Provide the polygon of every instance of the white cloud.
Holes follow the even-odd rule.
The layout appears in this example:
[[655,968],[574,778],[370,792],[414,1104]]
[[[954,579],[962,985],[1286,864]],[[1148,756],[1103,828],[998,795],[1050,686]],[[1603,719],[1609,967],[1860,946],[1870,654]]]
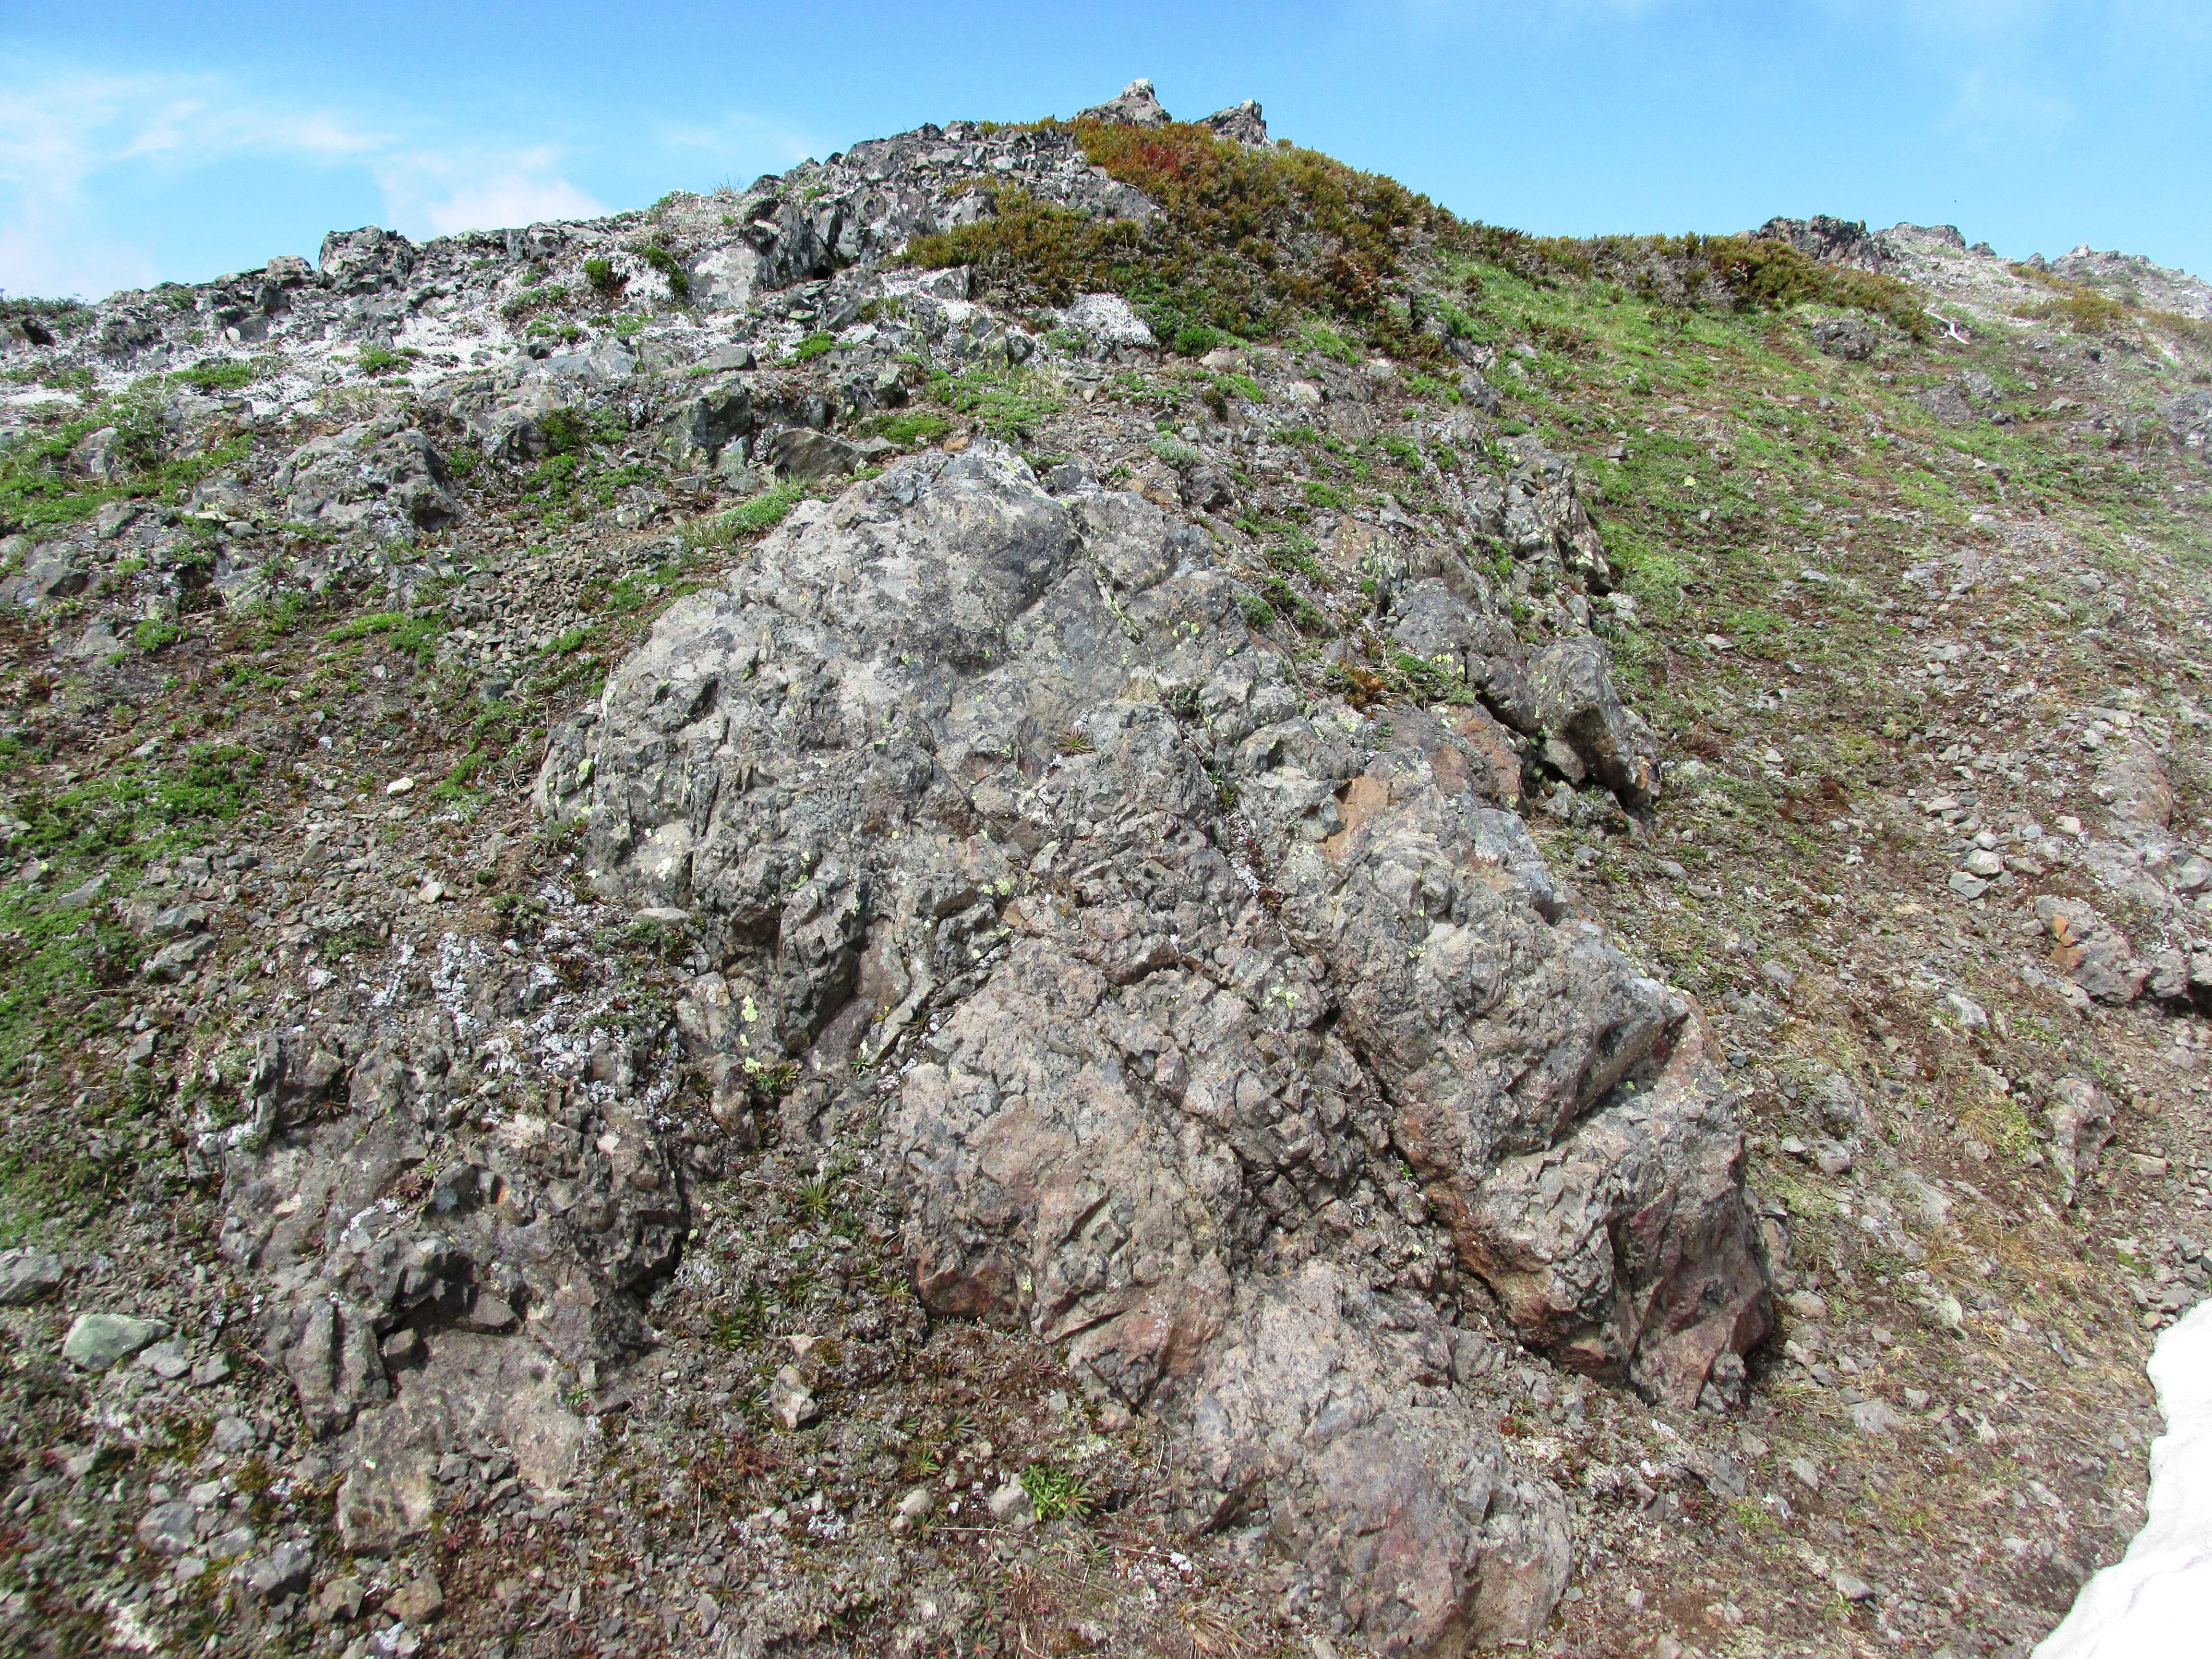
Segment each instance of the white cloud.
[[[98,295],[178,272],[158,272],[151,245],[103,226],[103,198],[134,169],[172,179],[246,158],[352,171],[381,191],[386,224],[416,237],[602,215],[608,210],[563,173],[562,154],[552,146],[518,144],[455,130],[451,121],[390,106],[368,118],[275,94],[234,76],[179,73],[113,74],[0,61],[0,289],[19,294]],[[760,155],[767,129],[734,116],[718,136],[749,154]],[[699,129],[681,143],[672,133],[662,141],[673,149],[714,144],[717,129]]]
[[189,171],[246,155],[339,163],[368,156],[390,141],[327,111],[293,110],[245,93],[221,77],[163,74],[115,75],[71,70],[42,73],[16,66],[0,74],[0,287],[15,293],[98,295],[154,281],[156,265],[149,249],[103,234],[96,226],[95,198],[101,174],[134,165]]
[[591,195],[553,171],[558,155],[549,147],[538,147],[505,153],[410,152],[377,166],[376,175],[392,227],[415,237],[522,226],[546,220],[602,216],[608,210]]

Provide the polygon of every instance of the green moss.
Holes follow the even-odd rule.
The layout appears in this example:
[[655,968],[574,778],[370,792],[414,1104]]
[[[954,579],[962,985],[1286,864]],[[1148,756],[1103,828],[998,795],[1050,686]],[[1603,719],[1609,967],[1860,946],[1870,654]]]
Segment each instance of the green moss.
[[831,333],[817,331],[809,335],[800,341],[794,349],[794,357],[800,362],[811,362],[826,355],[836,348],[836,337]]
[[953,423],[945,416],[921,411],[904,411],[872,416],[866,425],[869,433],[905,447],[936,442],[950,434]]

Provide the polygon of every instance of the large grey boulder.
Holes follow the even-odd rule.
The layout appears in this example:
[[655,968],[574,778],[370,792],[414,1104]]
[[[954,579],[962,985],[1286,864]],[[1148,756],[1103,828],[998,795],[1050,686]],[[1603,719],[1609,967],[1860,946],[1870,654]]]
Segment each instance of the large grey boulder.
[[441,988],[453,1000],[343,1039],[301,1031],[264,1038],[246,1090],[250,1120],[227,1133],[220,1253],[263,1280],[258,1333],[264,1358],[291,1382],[310,1432],[337,1442],[349,1473],[339,1496],[338,1526],[349,1550],[386,1551],[418,1534],[434,1507],[430,1471],[443,1453],[489,1437],[514,1449],[522,1478],[541,1496],[560,1490],[574,1464],[583,1429],[568,1399],[651,1346],[642,1296],[673,1264],[690,1214],[667,1141],[623,1061],[591,1072],[556,1015],[537,1012],[534,1024],[576,1074],[457,1141],[446,1129],[460,1118],[453,1050],[495,1030],[501,1047],[526,1040],[520,1019],[537,1009],[529,975],[502,983],[499,957],[456,942],[441,956]]
[[63,1261],[57,1254],[33,1247],[21,1247],[0,1252],[0,1306],[26,1306],[43,1299],[59,1287],[64,1272]]
[[1656,799],[1660,785],[1656,739],[1646,723],[1622,702],[1612,676],[1609,646],[1595,636],[1586,635],[1555,642],[1531,657],[1526,665],[1528,706],[1539,731],[1566,745],[1583,765],[1628,805],[1644,805]]
[[163,1323],[128,1316],[103,1313],[81,1315],[71,1326],[62,1346],[62,1358],[82,1370],[101,1372],[161,1338],[169,1328]]
[[0,607],[36,610],[51,602],[82,593],[89,583],[89,574],[72,556],[72,550],[64,544],[53,544],[30,550],[21,569],[0,580]]
[[386,540],[447,527],[461,516],[444,456],[424,433],[411,428],[380,433],[373,428],[357,428],[308,441],[282,464],[274,480],[291,518],[343,531],[362,531]]
[[[1141,498],[1071,478],[1055,499],[1011,450],[984,441],[956,456],[933,452],[795,514],[715,588],[678,602],[611,679],[598,707],[556,730],[538,789],[544,811],[585,823],[588,878],[607,898],[688,911],[710,960],[678,1018],[734,1121],[747,1075],[795,1065],[786,1132],[878,1109],[865,1067],[903,1053],[881,1133],[908,1196],[906,1248],[932,1311],[1028,1328],[1060,1344],[1087,1384],[1191,1436],[1215,1482],[1211,1519],[1255,1510],[1322,1597],[1383,1650],[1456,1654],[1473,1640],[1533,1634],[1564,1582],[1564,1522],[1557,1493],[1522,1474],[1449,1383],[1451,1338],[1431,1307],[1465,1272],[1486,1279],[1528,1342],[1677,1404],[1726,1399],[1771,1316],[1735,1120],[1687,1001],[1634,969],[1552,880],[1498,779],[1498,732],[1470,710],[1359,712],[1303,690],[1290,662],[1251,636],[1208,537]],[[1385,1262],[1346,1243],[1346,1200],[1410,1161],[1434,1214]],[[1566,730],[1590,733],[1626,791],[1648,787],[1631,732],[1608,731],[1565,665],[1538,679]],[[1364,1389],[1364,1406],[1306,1376],[1317,1344]]]
[[369,295],[404,283],[414,266],[417,249],[406,238],[374,225],[349,232],[331,232],[325,237],[319,253],[318,271],[325,284],[340,294]]

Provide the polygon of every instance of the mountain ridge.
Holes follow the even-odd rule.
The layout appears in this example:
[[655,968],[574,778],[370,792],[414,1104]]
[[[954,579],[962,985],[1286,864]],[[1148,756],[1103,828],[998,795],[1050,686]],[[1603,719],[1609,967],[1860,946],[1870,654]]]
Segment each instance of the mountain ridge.
[[1461,222],[1389,182],[1269,140],[1256,103],[1175,124],[1143,82],[1067,123],[927,126],[732,190],[599,220],[410,242],[371,226],[213,284],[5,309],[9,838],[23,855],[0,901],[22,959],[0,1006],[11,1423],[4,1613],[35,1652],[106,1640],[370,1650],[857,1650],[1423,1652],[1785,1638],[1811,1651],[1994,1650],[2044,1631],[2140,1511],[2110,1484],[2151,1420],[2138,1353],[2203,1283],[2203,1015],[2212,996],[2203,646],[2205,285],[2118,256],[2010,264],[1940,228],[1776,220],[1745,236],[1540,239]]

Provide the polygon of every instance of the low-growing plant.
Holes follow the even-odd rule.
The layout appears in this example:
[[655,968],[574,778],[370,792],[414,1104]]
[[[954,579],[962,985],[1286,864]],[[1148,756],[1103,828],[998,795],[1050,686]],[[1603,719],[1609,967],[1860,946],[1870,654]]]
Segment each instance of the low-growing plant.
[[260,377],[264,372],[261,365],[236,360],[206,360],[176,373],[175,378],[204,392],[241,389]]
[[340,642],[377,635],[389,635],[386,644],[393,651],[426,664],[434,657],[436,642],[447,628],[442,617],[428,615],[410,616],[404,612],[377,612],[352,618],[328,630],[325,638]]
[[741,536],[762,534],[776,527],[805,495],[805,486],[795,483],[780,483],[723,512],[694,522],[681,533],[685,544],[695,548],[726,547]]
[[955,376],[939,375],[931,383],[932,394],[954,411],[972,416],[985,431],[1006,442],[1033,442],[1042,422],[1066,406],[1056,380],[1028,366],[1000,367],[980,363]]
[[1094,1507],[1095,1498],[1082,1474],[1055,1464],[1037,1462],[1024,1468],[1018,1479],[1040,1522],[1065,1518],[1080,1520]]
[[594,257],[583,261],[582,268],[586,279],[593,291],[603,298],[611,300],[619,295],[627,283],[627,277],[618,271],[611,261],[603,257]]
[[665,245],[656,240],[634,247],[632,251],[665,279],[672,296],[680,301],[688,300],[690,294],[690,277],[688,270],[680,257]]
[[404,371],[409,365],[411,360],[419,357],[420,353],[410,348],[391,349],[372,344],[361,347],[357,358],[358,368],[364,373],[373,377]]

